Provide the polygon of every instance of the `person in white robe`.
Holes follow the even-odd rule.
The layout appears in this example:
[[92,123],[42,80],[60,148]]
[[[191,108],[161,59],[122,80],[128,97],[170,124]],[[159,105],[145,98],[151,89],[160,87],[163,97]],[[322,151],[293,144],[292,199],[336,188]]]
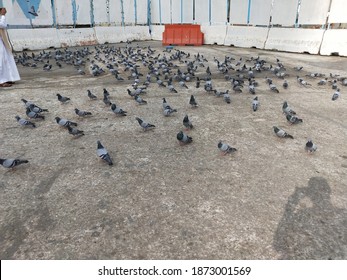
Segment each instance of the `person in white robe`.
[[7,24],[5,15],[7,14],[6,8],[0,7],[0,87],[7,87],[11,86],[16,81],[20,80],[20,76],[12,53],[12,48],[8,38],[7,31],[6,32]]

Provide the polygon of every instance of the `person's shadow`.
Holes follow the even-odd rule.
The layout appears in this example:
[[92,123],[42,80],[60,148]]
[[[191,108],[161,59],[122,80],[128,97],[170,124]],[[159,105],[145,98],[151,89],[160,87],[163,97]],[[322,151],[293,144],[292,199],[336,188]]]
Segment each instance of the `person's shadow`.
[[281,253],[281,259],[319,259],[323,260],[332,259],[347,259],[347,211],[333,206],[330,200],[331,189],[325,179],[321,177],[312,177],[309,181],[308,186],[303,188],[296,188],[295,191],[289,198],[285,208],[285,212],[277,228],[274,239],[274,247],[277,252]]

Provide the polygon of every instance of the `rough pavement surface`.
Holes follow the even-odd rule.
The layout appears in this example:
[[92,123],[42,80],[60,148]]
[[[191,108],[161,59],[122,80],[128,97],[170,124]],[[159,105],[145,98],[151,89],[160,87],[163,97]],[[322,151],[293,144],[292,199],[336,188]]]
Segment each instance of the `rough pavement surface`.
[[[133,81],[118,82],[109,72],[97,77],[89,75],[89,61],[85,66],[86,75],[78,75],[75,67],[66,65],[59,69],[53,63],[52,71],[43,71],[41,63],[36,69],[19,65],[22,80],[10,88],[0,88],[0,158],[26,158],[30,162],[11,171],[0,166],[0,259],[347,259],[347,136],[347,88],[338,83],[342,94],[337,101],[330,100],[334,91],[330,85],[318,86],[319,78],[305,77],[309,73],[320,72],[329,77],[329,73],[347,76],[347,58],[328,57],[216,46],[176,47],[192,55],[201,53],[209,60],[204,67],[198,68],[197,75],[204,78],[207,65],[211,67],[213,86],[219,90],[230,89],[231,105],[204,91],[203,86],[195,89],[195,81],[187,83],[188,89],[181,88],[174,82],[177,93],[172,93],[152,83],[143,97],[149,103],[140,107],[126,92]],[[258,56],[274,66],[278,57],[287,69],[289,86],[286,90],[282,88],[283,81],[268,71],[254,74],[260,86],[255,89],[261,105],[258,111],[252,112],[251,105],[254,96],[248,93],[247,82],[241,94],[233,92],[230,85],[217,70],[214,57],[223,62],[225,55],[245,59]],[[14,115],[26,117],[21,97],[49,110],[44,121],[35,121],[37,129],[19,127]],[[76,139],[54,121],[57,116],[76,121],[86,135]],[[187,113],[195,128],[185,133],[194,138],[192,144],[181,146],[176,139],[177,133],[183,129],[182,120]],[[102,88],[109,90],[111,100],[128,112],[127,117],[117,117],[102,101]],[[282,104],[285,99],[303,120],[301,124],[290,126],[282,113]],[[114,162],[110,167],[95,155],[97,139],[105,146]],[[217,147],[219,139],[238,149],[236,153],[222,156]],[[279,139],[272,131],[275,124],[293,135],[295,139]],[[162,111],[163,96],[178,112],[169,117],[164,117]],[[154,130],[144,132],[134,118],[139,117],[157,126]],[[307,154],[304,149],[308,137],[319,147],[315,154]],[[157,42],[140,42],[141,46],[152,45],[156,55],[166,49]],[[271,77],[281,93],[271,92],[265,81],[266,76]],[[85,118],[76,116],[74,108],[91,111],[93,116]],[[56,97],[57,92],[72,99],[70,103],[60,104]],[[193,93],[200,107],[192,109],[188,102]],[[302,86],[297,82],[296,74],[308,81],[312,86]],[[90,101],[87,96],[87,88],[98,96],[98,100]],[[297,73],[292,67],[301,65],[305,68]],[[128,74],[120,68],[120,75],[126,78]],[[184,64],[177,62],[181,69],[185,69]],[[140,72],[147,73],[141,65]]]

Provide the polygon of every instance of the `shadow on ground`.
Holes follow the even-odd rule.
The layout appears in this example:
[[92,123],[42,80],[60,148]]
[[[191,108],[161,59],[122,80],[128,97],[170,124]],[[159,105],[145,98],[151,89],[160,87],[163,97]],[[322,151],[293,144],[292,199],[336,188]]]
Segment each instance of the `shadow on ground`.
[[321,177],[312,177],[309,182],[307,187],[300,188],[296,188],[294,193],[289,198],[285,208],[285,212],[278,226],[274,239],[274,246],[277,251],[282,254],[281,259],[346,259],[347,255],[347,210],[334,207],[331,202],[331,189],[326,179]]

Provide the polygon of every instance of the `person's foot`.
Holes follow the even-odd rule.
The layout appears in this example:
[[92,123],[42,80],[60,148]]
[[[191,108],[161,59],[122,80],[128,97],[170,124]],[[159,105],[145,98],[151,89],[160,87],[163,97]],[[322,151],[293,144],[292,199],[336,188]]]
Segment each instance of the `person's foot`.
[[0,87],[10,87],[13,85],[9,83],[2,83],[1,85],[0,83]]
[[16,83],[12,81],[9,81],[5,83],[11,84],[15,84]]

